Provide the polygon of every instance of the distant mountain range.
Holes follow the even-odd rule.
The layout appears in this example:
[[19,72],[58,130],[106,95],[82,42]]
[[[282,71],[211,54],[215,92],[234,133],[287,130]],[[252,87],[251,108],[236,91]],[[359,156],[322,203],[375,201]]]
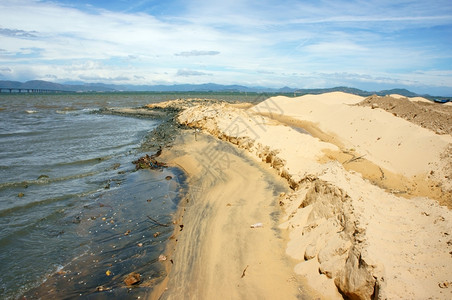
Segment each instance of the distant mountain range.
[[428,95],[419,95],[405,89],[395,89],[371,92],[349,87],[320,88],[318,89],[302,89],[286,87],[279,88],[255,87],[250,87],[239,85],[223,85],[211,83],[201,84],[186,84],[164,85],[119,85],[99,83],[88,83],[74,82],[62,84],[39,80],[35,80],[26,82],[10,81],[0,81],[0,88],[5,89],[32,89],[50,90],[72,92],[166,92],[236,92],[279,93],[296,93],[297,95],[310,94],[316,94],[339,91],[364,96],[368,96],[374,94],[380,95],[399,94],[408,97],[422,96],[427,97],[431,97]]

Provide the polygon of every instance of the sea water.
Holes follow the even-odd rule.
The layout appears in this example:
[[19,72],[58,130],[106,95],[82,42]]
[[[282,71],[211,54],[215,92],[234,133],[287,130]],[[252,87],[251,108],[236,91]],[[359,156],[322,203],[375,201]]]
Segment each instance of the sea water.
[[[141,146],[147,135],[158,126],[161,120],[101,114],[98,110],[108,107],[134,107],[175,97],[171,95],[121,94],[82,94],[10,95],[0,94],[0,294],[2,299],[14,299],[23,295],[28,298],[63,299],[82,295],[94,299],[101,299],[104,295],[122,297],[125,293],[130,296],[146,294],[157,281],[166,274],[157,257],[165,251],[165,243],[174,231],[171,222],[183,189],[184,175],[180,170],[173,168],[136,171],[132,161],[147,153]],[[124,288],[123,277],[131,272],[141,273],[141,288],[129,289]],[[150,218],[168,226],[162,226],[152,222]]]

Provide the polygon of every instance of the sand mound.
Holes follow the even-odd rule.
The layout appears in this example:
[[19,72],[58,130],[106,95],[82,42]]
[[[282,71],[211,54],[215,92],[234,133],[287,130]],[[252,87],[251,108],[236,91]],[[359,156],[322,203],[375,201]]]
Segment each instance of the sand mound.
[[366,106],[383,109],[391,113],[395,116],[400,117],[413,123],[433,131],[438,134],[452,134],[452,107],[439,104],[430,101],[428,102],[416,102],[410,101],[406,98],[398,98],[386,96],[382,97],[376,96],[374,95],[367,98],[358,104],[360,106]]
[[[448,299],[451,295],[450,287],[452,242],[452,211],[433,200],[436,192],[444,194],[443,188],[447,188],[452,165],[452,140],[449,134],[439,135],[381,109],[372,109],[372,99],[368,104],[362,97],[341,93],[332,93],[324,95],[308,95],[296,98],[278,97],[271,98],[248,110],[239,109],[228,104],[196,105],[188,107],[178,115],[178,121],[187,126],[197,128],[248,151],[252,157],[267,163],[289,182],[293,192],[279,197],[286,216],[281,228],[287,228],[291,237],[286,252],[300,262],[295,267],[295,272],[305,275],[310,286],[319,291],[327,298],[339,299],[344,295],[352,299],[422,299],[429,298]],[[424,197],[417,197],[407,189],[408,198],[400,197],[399,193],[381,187],[361,173],[347,168],[350,163],[363,160],[364,155],[380,172],[383,181],[389,171],[402,177],[402,184],[413,176],[418,176],[420,185],[425,185]],[[354,156],[344,162],[332,155],[330,160],[322,160],[327,152]],[[391,98],[387,101],[405,101]],[[306,135],[299,127],[311,133]]]

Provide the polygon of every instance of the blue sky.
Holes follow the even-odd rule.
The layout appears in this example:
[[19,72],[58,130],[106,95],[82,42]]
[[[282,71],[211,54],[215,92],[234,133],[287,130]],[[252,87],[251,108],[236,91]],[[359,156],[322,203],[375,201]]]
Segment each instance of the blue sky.
[[377,90],[401,87],[420,93],[452,96],[452,1],[385,0],[365,1],[303,1],[287,0],[211,1],[145,0],[140,1],[120,0],[99,1],[79,0],[42,1],[22,0],[1,0],[0,5],[0,80],[14,80],[23,81],[35,79],[63,82],[73,81],[124,84],[155,84],[200,83],[239,84],[251,86],[314,88],[344,85],[369,90]]

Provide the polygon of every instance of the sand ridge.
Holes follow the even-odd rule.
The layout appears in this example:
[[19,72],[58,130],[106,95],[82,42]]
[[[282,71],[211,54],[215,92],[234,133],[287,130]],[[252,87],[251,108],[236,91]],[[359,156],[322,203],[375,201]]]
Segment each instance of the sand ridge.
[[[287,181],[294,191],[282,197],[280,201],[286,214],[286,221],[281,226],[289,231],[291,240],[288,244],[287,253],[301,262],[294,267],[297,273],[305,275],[311,286],[325,293],[324,298],[341,298],[341,294],[353,298],[367,299],[428,298],[447,299],[450,295],[452,241],[450,237],[452,225],[452,215],[450,210],[428,197],[404,198],[373,183],[355,170],[344,168],[344,163],[337,160],[322,160],[326,151],[334,152],[347,150],[364,157],[380,168],[405,177],[428,176],[440,187],[440,193],[447,192],[447,170],[451,157],[447,155],[451,142],[451,135],[439,135],[382,110],[356,106],[363,98],[342,93],[331,93],[324,95],[310,95],[294,98],[279,97],[271,98],[248,110],[238,109],[226,104],[196,105],[187,108],[180,113],[178,119],[181,124],[198,128],[249,152],[251,156],[269,164]],[[282,116],[308,124],[329,139],[323,139],[304,133],[277,120]]]

